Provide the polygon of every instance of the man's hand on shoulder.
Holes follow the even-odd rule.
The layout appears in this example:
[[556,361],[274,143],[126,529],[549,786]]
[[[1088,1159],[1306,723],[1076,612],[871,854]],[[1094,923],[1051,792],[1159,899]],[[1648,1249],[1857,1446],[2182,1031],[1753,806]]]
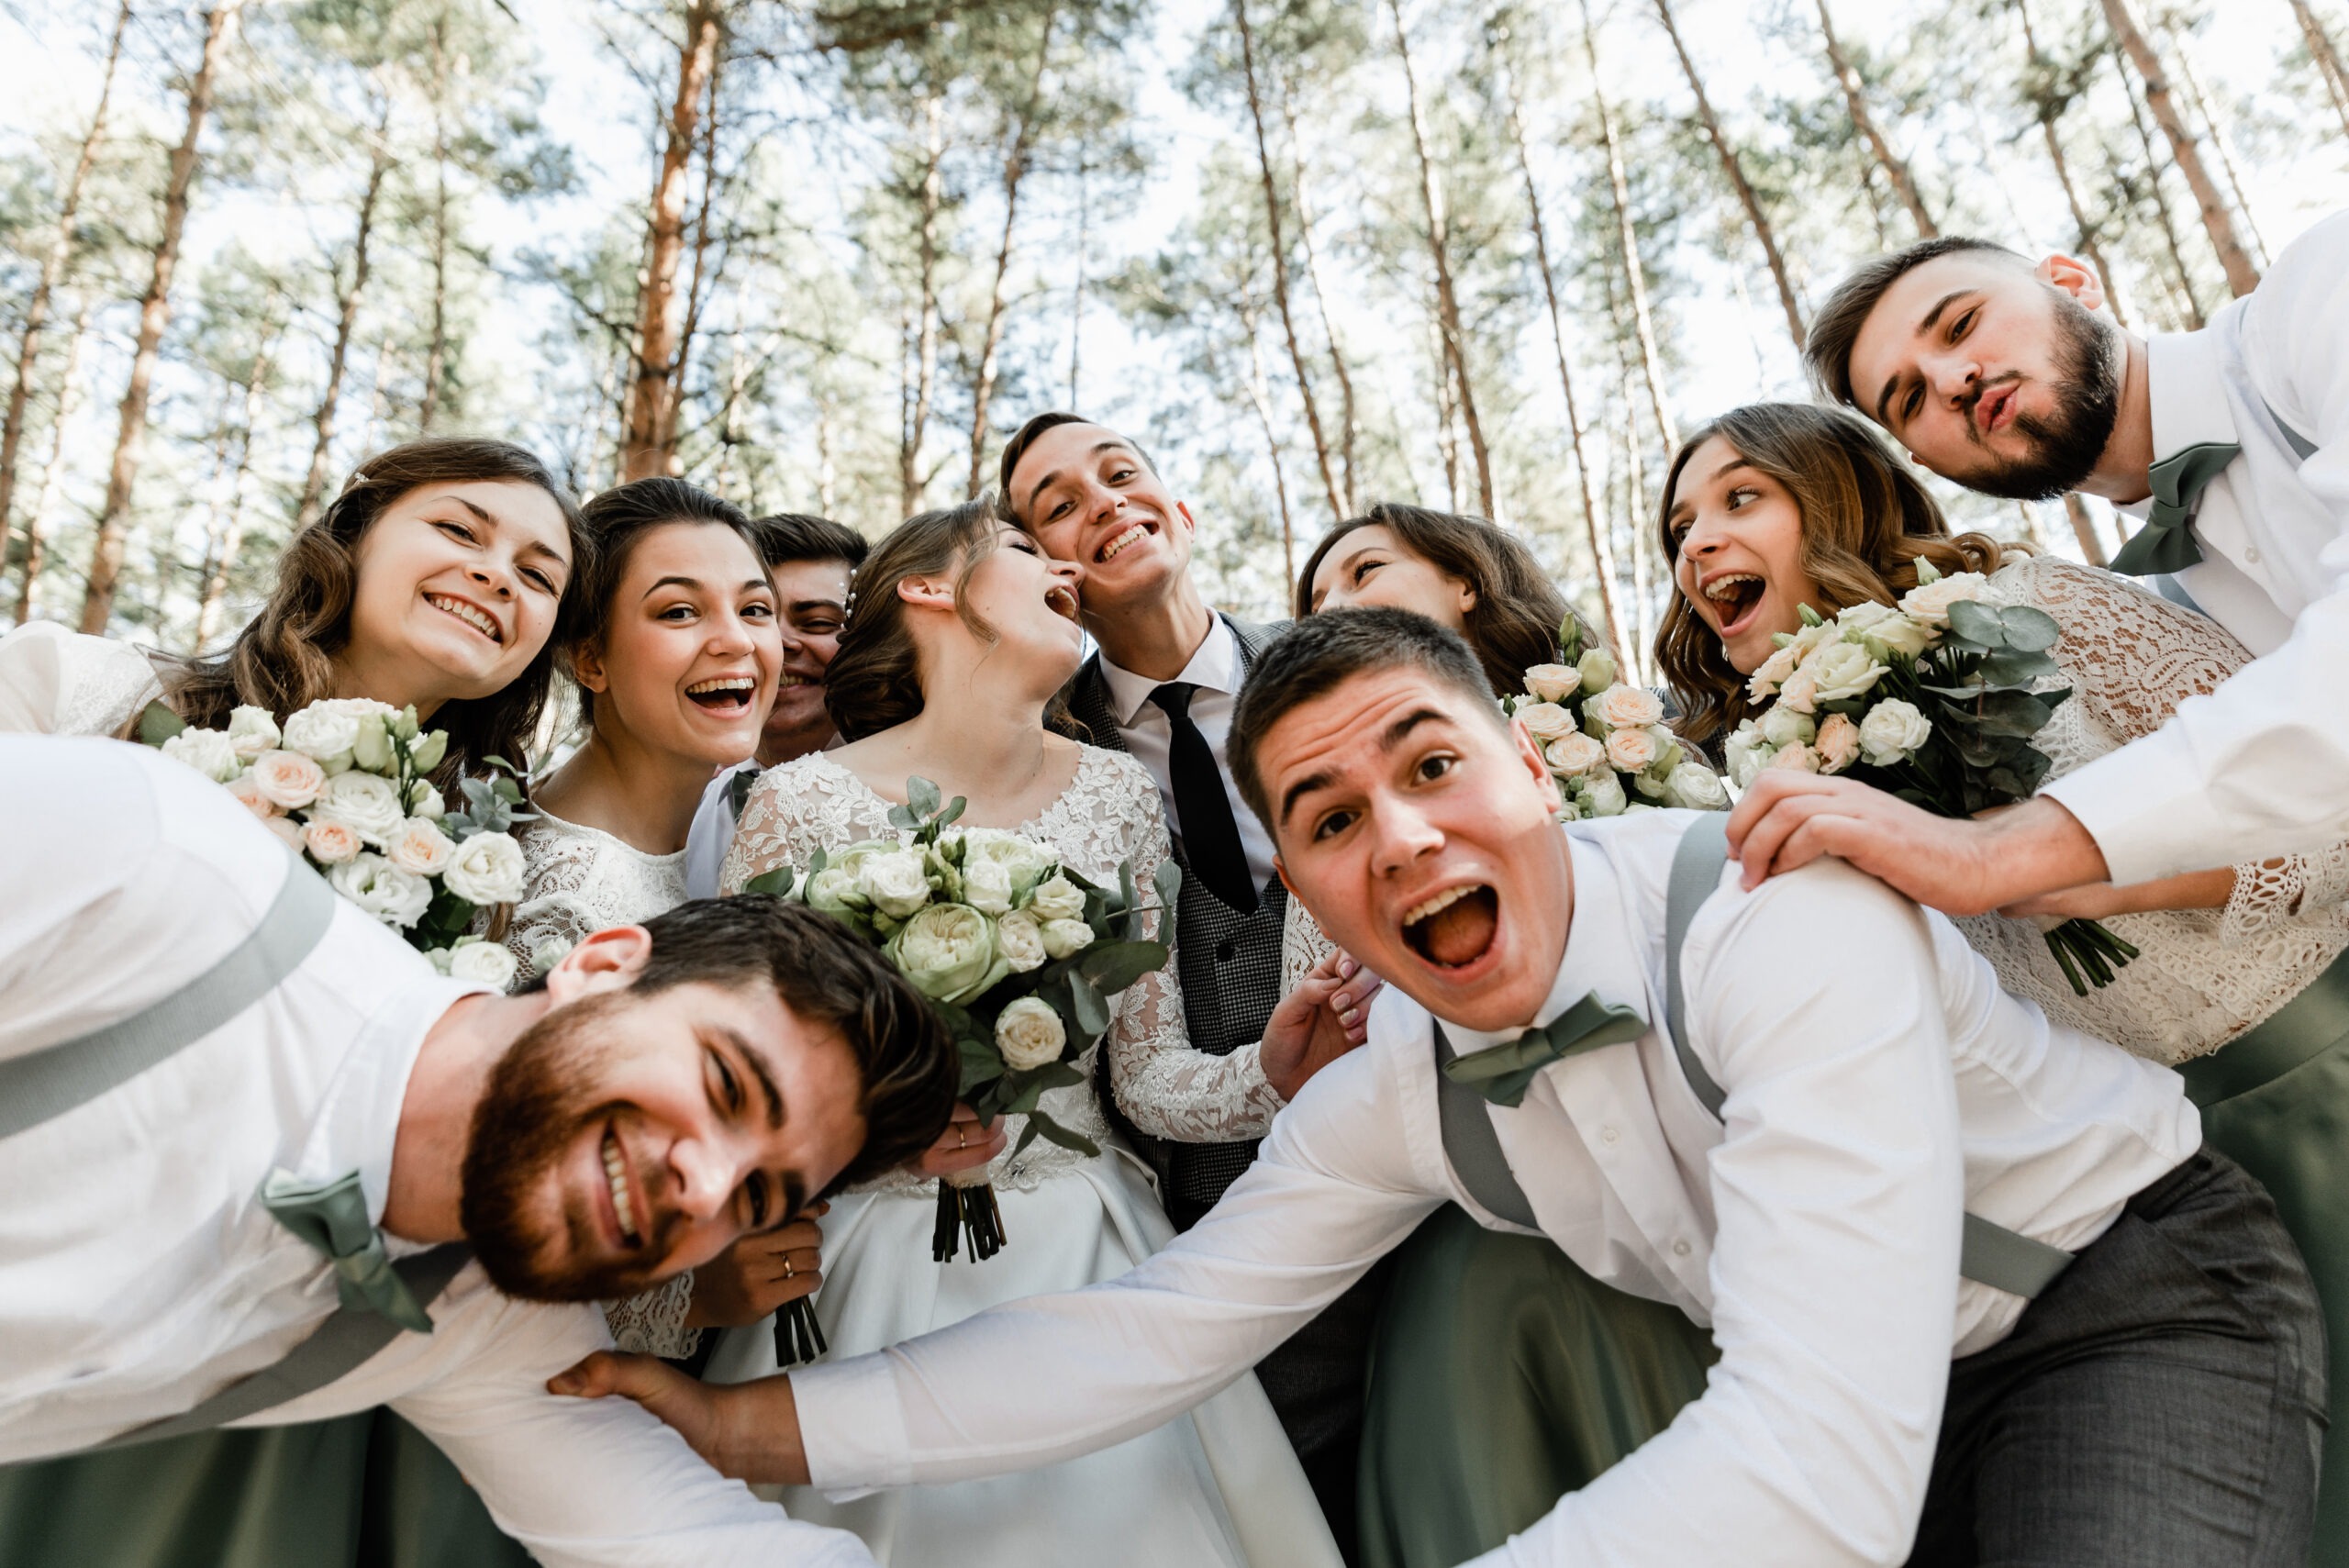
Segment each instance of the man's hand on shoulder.
[[618,1396],[632,1399],[677,1431],[715,1470],[745,1482],[806,1485],[808,1474],[793,1392],[786,1374],[738,1385],[710,1385],[690,1376],[652,1357],[599,1351],[548,1382],[550,1393],[583,1398]]

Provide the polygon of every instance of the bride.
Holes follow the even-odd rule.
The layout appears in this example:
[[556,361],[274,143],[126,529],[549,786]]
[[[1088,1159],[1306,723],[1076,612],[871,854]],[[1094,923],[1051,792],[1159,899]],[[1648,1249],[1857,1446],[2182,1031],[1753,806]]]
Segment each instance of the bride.
[[[827,681],[827,702],[851,744],[768,771],[750,795],[720,884],[729,894],[777,866],[805,867],[814,851],[896,834],[887,817],[918,775],[968,801],[962,824],[1006,828],[1051,845],[1072,870],[1114,885],[1121,860],[1142,878],[1171,852],[1153,781],[1133,759],[1050,733],[1045,711],[1079,662],[1081,567],[1045,560],[1024,533],[996,522],[985,499],[911,518],[880,544],[857,575],[853,604]],[[1337,1549],[1268,1402],[1251,1375],[1185,1418],[1102,1453],[1024,1475],[879,1493],[841,1503],[796,1487],[782,1494],[793,1517],[855,1530],[884,1563],[1079,1562],[1273,1568],[1338,1563]],[[1141,1162],[1116,1140],[1091,1082],[1047,1093],[1042,1108],[1102,1149],[1092,1158],[1041,1139],[988,1163],[1009,1244],[987,1262],[930,1261],[936,1186],[911,1170],[837,1197],[826,1223],[826,1277],[816,1307],[835,1356],[873,1351],[1012,1299],[1115,1278],[1173,1235]],[[1267,1076],[1306,1073],[1349,1044],[1330,1002],[1341,984],[1334,966],[1301,988],[1275,1018],[1267,1061],[1212,1057],[1189,1048],[1173,962],[1124,992],[1102,1044],[1108,1085],[1122,1104],[1199,1140],[1243,1136],[1236,1118],[1261,1120]],[[1016,1144],[1022,1118],[1000,1122],[989,1148]],[[729,1381],[774,1367],[712,1365]],[[980,1147],[967,1118],[949,1132]]]

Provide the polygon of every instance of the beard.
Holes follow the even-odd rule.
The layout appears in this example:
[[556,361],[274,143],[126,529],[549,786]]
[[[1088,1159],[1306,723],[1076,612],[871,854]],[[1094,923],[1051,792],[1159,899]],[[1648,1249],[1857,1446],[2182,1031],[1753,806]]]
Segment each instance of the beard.
[[[2003,498],[2025,501],[2049,500],[2077,487],[2093,471],[2117,424],[2121,358],[2111,328],[2068,295],[2056,295],[2054,315],[2057,376],[2053,384],[2054,413],[2045,417],[2018,412],[2012,427],[2032,443],[2031,455],[2002,463],[1996,462],[1958,480],[1969,488]],[[1972,404],[1966,409],[1971,430]]]
[[[518,1035],[493,1070],[487,1088],[474,1112],[462,1170],[461,1223],[470,1244],[492,1282],[507,1296],[532,1301],[602,1301],[639,1295],[669,1271],[627,1259],[583,1262],[599,1248],[579,1219],[564,1209],[558,1173],[563,1156],[607,1118],[613,1106],[598,1089],[614,1052],[607,1020],[628,1006],[626,994],[610,994],[556,1006]],[[671,1226],[657,1226],[646,1216],[644,1259],[666,1259]],[[660,1212],[657,1194],[648,1191],[648,1206]]]

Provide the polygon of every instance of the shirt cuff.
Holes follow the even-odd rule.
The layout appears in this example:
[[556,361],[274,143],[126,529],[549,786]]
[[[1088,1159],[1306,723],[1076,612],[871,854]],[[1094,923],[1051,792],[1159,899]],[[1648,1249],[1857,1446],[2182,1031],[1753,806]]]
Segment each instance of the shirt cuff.
[[2043,786],[2040,794],[2061,804],[2087,829],[2106,860],[2110,882],[2121,886],[2232,862],[2221,847],[2233,838],[2207,791],[2198,786],[2202,773],[2184,738],[2172,726],[2140,739]]
[[886,1351],[792,1372],[790,1376],[811,1484],[837,1502],[881,1487],[910,1484],[913,1479],[910,1448],[895,1370]]

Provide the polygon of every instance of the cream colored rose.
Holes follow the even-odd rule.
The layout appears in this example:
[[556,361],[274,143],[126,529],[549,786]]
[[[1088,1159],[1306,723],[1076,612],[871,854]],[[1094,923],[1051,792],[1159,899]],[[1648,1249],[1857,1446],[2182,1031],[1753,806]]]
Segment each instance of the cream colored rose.
[[1577,666],[1552,663],[1532,665],[1526,671],[1524,679],[1527,693],[1542,702],[1561,703],[1579,688],[1583,677]]
[[1014,898],[1034,886],[1057,862],[1052,851],[1029,840],[1008,832],[984,828],[969,830],[965,835],[967,847],[965,875],[971,863],[982,861],[1000,866],[1007,873]]
[[1057,873],[1037,885],[1027,907],[1041,922],[1079,918],[1085,910],[1085,892],[1064,875]]
[[1013,873],[1009,867],[999,862],[974,855],[967,860],[963,870],[963,882],[962,901],[987,915],[1002,917],[1011,911],[1013,901]]
[[1720,778],[1703,763],[1684,760],[1664,780],[1664,798],[1671,806],[1690,809],[1720,809],[1728,806],[1728,793]]
[[1544,750],[1545,760],[1556,773],[1570,777],[1586,773],[1606,762],[1609,755],[1606,746],[1591,737],[1577,730],[1551,742]]
[[1834,642],[1813,651],[1787,683],[1789,692],[1796,679],[1808,675],[1815,684],[1815,701],[1824,703],[1853,700],[1867,692],[1887,672],[1887,667],[1862,646],[1847,642]]
[[385,852],[394,864],[413,874],[423,876],[439,875],[445,872],[456,852],[457,845],[437,823],[420,818],[409,818],[389,841]]
[[311,807],[311,817],[340,822],[352,828],[371,847],[384,848],[407,819],[399,791],[390,780],[353,770],[332,775],[326,782]]
[[1611,772],[1602,771],[1576,783],[1575,796],[1584,815],[1597,818],[1622,814],[1629,804],[1628,797],[1619,779]]
[[851,871],[828,865],[824,870],[805,880],[802,895],[810,907],[836,917],[868,908],[871,905],[859,889],[856,876]]
[[1639,773],[1654,763],[1658,754],[1656,745],[1650,732],[1642,728],[1616,728],[1609,736],[1604,746],[1609,765],[1622,772]]
[[1026,973],[1041,966],[1049,957],[1042,935],[1042,924],[1030,911],[1015,911],[1002,916],[996,924],[998,951],[1013,973]]
[[1642,686],[1626,684],[1610,687],[1596,699],[1597,717],[1610,729],[1633,728],[1642,729],[1660,721],[1663,715],[1662,703],[1654,693]]
[[917,849],[878,852],[861,860],[856,868],[859,891],[882,912],[899,919],[909,917],[929,903],[931,895],[923,851]]
[[227,791],[258,818],[265,820],[279,814],[275,806],[260,791],[252,774],[250,771],[228,782]]
[[263,826],[268,828],[294,851],[301,852],[306,850],[303,826],[287,817],[274,816],[263,820]]
[[226,732],[188,728],[165,740],[161,748],[162,754],[188,766],[217,782],[225,783],[237,777],[245,765]]
[[1780,687],[1776,706],[1797,714],[1812,715],[1816,712],[1817,692],[1817,677],[1805,668],[1798,668]]
[[402,930],[410,927],[427,911],[433,891],[424,879],[401,871],[381,855],[364,851],[348,862],[333,866],[327,877],[336,891],[386,925]]
[[306,806],[316,800],[328,782],[326,773],[318,762],[303,753],[282,750],[268,750],[255,757],[250,773],[258,790],[275,806],[289,810]]
[[329,701],[312,704],[289,717],[284,725],[283,738],[284,748],[314,759],[332,773],[349,766],[358,733],[359,717]]
[[1602,692],[1613,684],[1617,677],[1618,668],[1614,660],[1602,650],[1592,649],[1582,655],[1576,666],[1580,680],[1578,689],[1595,694]]
[[1916,621],[1938,632],[1947,627],[1949,605],[1959,600],[1992,601],[1987,580],[1982,573],[1970,572],[1938,578],[1908,592],[1900,600],[1899,608]]
[[1055,962],[1081,951],[1095,940],[1093,929],[1085,920],[1074,918],[1055,918],[1042,923],[1040,933],[1049,957]]
[[1765,712],[1758,723],[1758,733],[1773,751],[1790,743],[1808,744],[1816,735],[1816,725],[1809,717],[1798,711],[1787,708],[1782,702]]
[[1763,734],[1756,721],[1749,718],[1743,721],[1723,743],[1723,755],[1731,777],[1742,790],[1763,768],[1776,749]]
[[252,706],[239,706],[232,710],[228,729],[231,742],[239,756],[250,761],[277,747],[281,739],[280,729],[269,710]]
[[357,832],[344,823],[315,818],[304,825],[302,831],[303,846],[311,858],[322,864],[331,866],[347,863],[356,859],[364,847]]
[[1861,749],[1860,728],[1847,715],[1831,715],[1820,726],[1814,745],[1820,762],[1820,772],[1829,774],[1841,773],[1859,760]]
[[1747,688],[1749,700],[1758,703],[1776,694],[1778,687],[1793,672],[1801,655],[1791,644],[1777,649],[1756,669],[1749,679]]
[[1875,766],[1893,766],[1906,759],[1925,744],[1932,735],[1932,724],[1916,706],[1901,699],[1889,699],[1873,706],[1858,725],[1858,738],[1868,762]]
[[522,896],[527,866],[519,845],[504,832],[482,832],[462,840],[443,874],[443,885],[455,895],[475,905],[484,906],[517,901]]
[[1881,660],[1896,654],[1912,658],[1923,652],[1932,640],[1932,633],[1902,613],[1880,603],[1867,602],[1849,607],[1837,617],[1843,639],[1865,647]]
[[1519,705],[1514,716],[1538,742],[1545,745],[1575,731],[1577,727],[1573,714],[1555,702],[1542,701]]
[[994,1040],[1008,1067],[1015,1071],[1033,1070],[1057,1060],[1066,1043],[1066,1029],[1057,1011],[1048,1004],[1033,996],[1022,996],[1007,1005],[997,1018]]
[[480,941],[461,945],[451,951],[448,972],[454,979],[489,984],[503,989],[511,984],[518,969],[514,956],[503,944]]
[[1765,770],[1780,769],[1812,773],[1820,773],[1820,758],[1809,745],[1798,743],[1783,746],[1765,765]]
[[891,938],[885,949],[916,988],[934,999],[958,1003],[975,996],[1009,972],[998,953],[993,923],[974,909],[961,904],[945,903],[924,906]]

